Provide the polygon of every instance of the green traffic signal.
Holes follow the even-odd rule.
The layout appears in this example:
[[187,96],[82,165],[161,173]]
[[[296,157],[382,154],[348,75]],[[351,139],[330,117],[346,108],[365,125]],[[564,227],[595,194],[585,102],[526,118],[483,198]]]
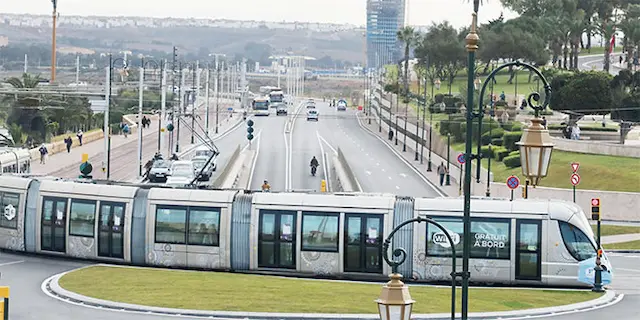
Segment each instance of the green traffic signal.
[[248,133],[253,133],[254,132],[254,128],[252,127],[248,127],[247,130]]
[[252,127],[254,125],[254,121],[250,119],[250,120],[247,121],[247,123],[248,127]]
[[247,135],[247,139],[251,141],[252,139],[253,141],[254,135],[251,133],[250,133]]
[[167,130],[171,132],[172,131],[174,130],[174,125],[170,123],[170,124],[167,125]]
[[81,175],[80,178],[92,178],[91,174],[93,169],[92,165],[88,162],[82,162],[80,166],[80,171]]

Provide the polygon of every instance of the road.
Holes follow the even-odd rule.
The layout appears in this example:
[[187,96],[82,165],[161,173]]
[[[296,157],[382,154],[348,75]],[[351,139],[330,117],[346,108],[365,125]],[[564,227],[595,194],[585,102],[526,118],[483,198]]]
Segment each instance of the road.
[[[603,70],[603,66],[604,56],[602,55],[589,55],[587,56],[580,56],[578,59],[578,68],[581,70]],[[620,54],[612,54],[613,59],[616,63],[611,63],[609,72],[613,75],[617,75],[621,68],[617,67],[617,60],[619,55]]]

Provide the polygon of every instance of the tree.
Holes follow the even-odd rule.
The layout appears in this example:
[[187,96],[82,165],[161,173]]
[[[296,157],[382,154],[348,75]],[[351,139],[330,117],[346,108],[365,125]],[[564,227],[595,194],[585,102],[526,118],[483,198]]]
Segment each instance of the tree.
[[413,27],[407,26],[397,32],[397,36],[400,41],[404,43],[404,91],[405,99],[409,99],[409,77],[408,73],[409,65],[409,56],[411,47],[413,47],[416,42],[418,37]]
[[466,63],[466,57],[463,39],[465,34],[459,32],[446,21],[438,24],[432,24],[429,28],[423,39],[420,41],[416,50],[416,55],[420,61],[429,61],[429,64],[434,67],[439,78],[446,79],[448,83],[449,93],[451,93],[451,86],[458,72],[464,68]]
[[630,69],[632,68],[633,59],[631,59],[633,52],[633,48],[640,45],[640,5],[631,4],[626,7],[623,20],[618,24],[619,29],[624,33],[624,40],[623,45],[624,49],[627,53],[627,68]]
[[612,76],[607,73],[599,71],[590,71],[588,72],[566,73],[560,74],[553,78],[551,85],[554,90],[550,104],[551,109],[564,113],[570,116],[570,122],[572,123],[577,121],[585,115],[605,115],[611,112],[611,108],[614,103],[613,94],[611,86]]
[[[25,133],[39,140],[45,140],[47,132],[46,121],[46,116],[42,113],[43,97],[36,94],[21,95],[14,96],[10,106],[10,111],[7,120],[8,125],[14,123],[19,125]],[[15,77],[9,78],[6,82],[16,89],[36,89],[42,79],[37,75],[33,75],[26,73],[21,78]]]

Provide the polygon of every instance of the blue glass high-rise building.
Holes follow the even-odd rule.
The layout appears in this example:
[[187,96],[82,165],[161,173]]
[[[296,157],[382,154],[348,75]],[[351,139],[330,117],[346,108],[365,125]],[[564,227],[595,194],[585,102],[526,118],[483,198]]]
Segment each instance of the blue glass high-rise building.
[[379,68],[387,64],[394,64],[401,59],[401,44],[398,40],[397,36],[397,32],[404,27],[405,19],[405,0],[367,0],[367,22],[366,39],[367,45],[367,68]]

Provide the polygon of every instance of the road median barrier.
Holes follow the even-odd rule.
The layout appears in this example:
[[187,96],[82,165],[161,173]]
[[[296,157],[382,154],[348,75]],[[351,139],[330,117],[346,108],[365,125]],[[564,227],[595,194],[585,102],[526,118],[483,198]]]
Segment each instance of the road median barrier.
[[241,152],[241,156],[238,160],[237,172],[235,182],[231,188],[236,188],[243,189],[247,190],[251,188],[251,179],[255,162],[257,161],[257,151],[255,150],[246,149]]
[[230,187],[230,185],[233,185],[233,181],[237,178],[239,168],[237,168],[237,163],[240,157],[241,153],[241,148],[239,144],[233,153],[228,160],[224,168],[214,182],[213,186],[217,188],[221,188]]
[[338,186],[337,190],[345,192],[362,192],[362,189],[357,180],[353,172],[340,148],[338,148],[337,155],[333,156],[332,167],[334,168],[336,179]]

